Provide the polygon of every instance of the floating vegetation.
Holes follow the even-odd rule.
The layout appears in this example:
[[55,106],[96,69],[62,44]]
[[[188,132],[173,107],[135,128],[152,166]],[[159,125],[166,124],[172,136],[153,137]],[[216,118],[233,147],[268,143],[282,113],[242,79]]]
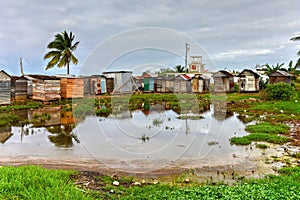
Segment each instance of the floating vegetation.
[[214,145],[218,145],[218,142],[216,141],[211,141],[207,143],[207,144],[211,146]]
[[265,144],[256,144],[256,147],[262,149],[267,149],[269,146]]
[[149,136],[148,136],[145,134],[143,134],[142,137],[138,138],[144,142],[148,141],[149,140]]
[[168,130],[174,130],[175,128],[176,127],[172,127],[166,126],[165,129]]
[[153,124],[152,122],[153,126],[159,127],[163,122],[160,118],[156,118],[154,119],[153,120]]
[[187,119],[192,120],[197,120],[205,118],[201,115],[181,115],[176,118],[178,119],[182,119],[183,120]]

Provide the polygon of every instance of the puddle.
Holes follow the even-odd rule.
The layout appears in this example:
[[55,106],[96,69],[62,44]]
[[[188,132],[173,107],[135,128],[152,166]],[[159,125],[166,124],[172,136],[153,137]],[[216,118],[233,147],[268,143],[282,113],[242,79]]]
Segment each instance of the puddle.
[[[210,109],[203,113],[197,113],[187,110],[179,114],[172,110],[167,110],[160,104],[150,105],[146,111],[144,109],[132,111],[124,110],[112,114],[107,117],[86,116],[84,119],[74,119],[72,112],[63,112],[59,107],[55,107],[24,111],[18,115],[32,119],[36,118],[44,113],[48,113],[45,119],[41,121],[38,125],[14,126],[8,127],[0,130],[4,142],[0,146],[0,156],[13,157],[13,156],[44,157],[52,159],[96,159],[112,168],[126,171],[143,172],[157,170],[169,165],[179,162],[183,163],[190,159],[193,162],[209,164],[210,163],[218,164],[222,163],[227,164],[238,160],[236,157],[243,159],[250,155],[245,147],[239,147],[230,145],[229,139],[234,136],[241,136],[247,133],[244,131],[245,125],[235,113],[227,113],[222,110],[218,110],[219,104],[214,108],[213,104]],[[192,163],[186,163],[187,166]]]

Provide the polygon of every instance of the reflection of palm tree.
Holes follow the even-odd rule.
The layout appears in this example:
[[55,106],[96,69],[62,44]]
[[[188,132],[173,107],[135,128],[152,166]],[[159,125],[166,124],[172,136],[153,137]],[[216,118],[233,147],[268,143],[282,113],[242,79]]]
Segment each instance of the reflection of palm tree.
[[62,147],[69,147],[73,146],[73,138],[77,143],[81,143],[80,142],[76,135],[72,134],[72,130],[75,128],[75,124],[63,124],[65,125],[60,125],[49,127],[47,127],[47,130],[54,135],[50,135],[48,136],[49,140],[57,146]]

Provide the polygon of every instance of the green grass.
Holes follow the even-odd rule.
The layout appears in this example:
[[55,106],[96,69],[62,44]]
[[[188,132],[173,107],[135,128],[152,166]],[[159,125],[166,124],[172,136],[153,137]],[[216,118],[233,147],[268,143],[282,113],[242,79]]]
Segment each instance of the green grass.
[[256,144],[256,147],[262,149],[267,149],[269,146],[265,144]]
[[265,112],[272,113],[280,114],[282,110],[285,114],[289,114],[300,115],[300,100],[295,100],[297,101],[267,101],[254,103],[253,106],[250,107],[250,110],[257,111],[261,111]]
[[112,178],[109,176],[97,177],[97,181],[102,182],[95,191],[76,189],[76,187],[69,178],[73,171],[53,170],[49,170],[38,167],[30,166],[24,166],[22,167],[0,167],[0,199],[91,199],[175,199],[252,199],[299,199],[300,183],[300,167],[290,168],[283,168],[279,170],[280,176],[275,176],[271,175],[261,179],[244,179],[232,186],[225,185],[221,184],[216,186],[210,185],[202,185],[193,183],[182,183],[175,185],[171,185],[163,183],[153,184],[145,184],[141,186],[132,186],[131,183],[134,182],[134,178],[119,178],[121,186],[112,186]]
[[8,112],[16,110],[17,110],[34,109],[43,107],[43,104],[41,103],[42,102],[29,100],[25,102],[16,102],[11,105],[4,106],[0,106],[0,112]]
[[251,134],[241,137],[234,137],[230,139],[230,143],[232,144],[241,145],[249,145],[253,141],[267,142],[275,144],[283,144],[288,142],[292,140],[292,139],[287,137],[281,136],[265,133],[251,133]]
[[213,185],[191,185],[187,184],[187,187],[178,186],[178,185],[173,186],[165,184],[151,185],[146,185],[142,187],[132,187],[126,188],[121,186],[119,187],[111,187],[115,193],[99,195],[100,198],[113,199],[175,199],[173,200],[182,199],[252,199],[299,199],[299,194],[300,184],[299,180],[300,176],[300,170],[290,169],[291,173],[280,176],[268,176],[263,179],[255,179],[245,180],[233,186],[223,185],[211,186]]
[[247,131],[251,133],[261,133],[278,134],[284,134],[289,132],[290,128],[290,127],[284,124],[278,123],[272,124],[268,122],[263,122],[253,125],[249,125],[244,129]]
[[65,199],[92,199],[87,197],[83,192],[75,188],[71,181],[70,183],[69,176],[75,171],[50,170],[44,169],[40,167],[32,166],[28,166],[24,167],[0,167],[0,199]]
[[227,98],[227,101],[232,101],[237,102],[241,100],[246,100],[252,98],[256,99],[260,99],[260,97],[259,93],[228,93],[230,94],[226,94]]
[[11,125],[17,123],[19,119],[19,117],[15,115],[11,114],[4,114],[6,115],[1,115],[0,118],[0,127],[2,126]]

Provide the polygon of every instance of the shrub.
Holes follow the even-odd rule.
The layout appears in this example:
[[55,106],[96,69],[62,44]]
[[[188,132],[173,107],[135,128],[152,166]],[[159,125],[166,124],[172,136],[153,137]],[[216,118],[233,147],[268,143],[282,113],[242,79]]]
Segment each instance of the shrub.
[[262,97],[263,99],[272,100],[289,100],[293,99],[297,97],[297,93],[294,85],[289,84],[281,82],[280,83],[274,84],[270,84],[266,86],[267,87],[263,90]]

